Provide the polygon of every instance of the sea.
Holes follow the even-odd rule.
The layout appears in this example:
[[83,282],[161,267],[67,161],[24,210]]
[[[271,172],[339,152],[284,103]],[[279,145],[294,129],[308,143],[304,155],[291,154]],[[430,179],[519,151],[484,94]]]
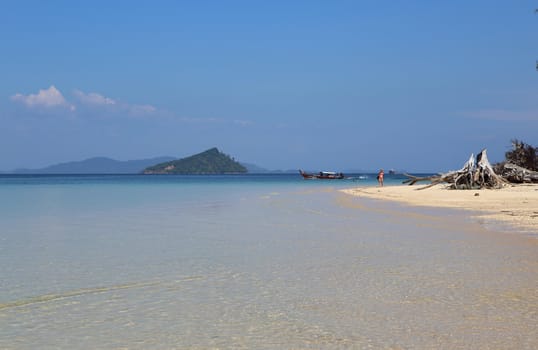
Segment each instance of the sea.
[[[338,190],[360,186],[376,186],[375,174],[354,174],[343,180],[304,180],[298,174],[265,174],[188,176],[152,175],[0,175],[0,349],[538,349],[538,246],[536,238],[517,233],[513,229],[482,222],[459,210],[411,207],[347,195]],[[404,176],[386,174],[385,186],[400,184]]]

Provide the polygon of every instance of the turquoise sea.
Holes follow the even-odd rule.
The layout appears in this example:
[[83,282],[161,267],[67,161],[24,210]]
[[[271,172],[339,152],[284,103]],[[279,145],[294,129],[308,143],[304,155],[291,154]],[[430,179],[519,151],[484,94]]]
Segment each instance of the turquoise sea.
[[[0,175],[0,349],[490,349],[533,349],[538,348],[538,241],[507,228],[478,222],[459,211],[417,208],[348,196],[337,189],[376,185],[375,174],[355,174],[351,180],[304,180],[297,174],[271,175],[181,176],[109,175]],[[400,184],[403,177],[386,175],[385,185]]]

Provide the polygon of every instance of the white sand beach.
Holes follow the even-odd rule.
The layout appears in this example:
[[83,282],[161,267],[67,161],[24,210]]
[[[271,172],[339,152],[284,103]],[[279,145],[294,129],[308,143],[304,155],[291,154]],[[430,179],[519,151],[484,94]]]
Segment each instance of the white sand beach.
[[409,186],[405,185],[378,187],[360,187],[341,190],[351,195],[374,199],[395,201],[417,206],[456,208],[473,211],[473,216],[489,220],[496,220],[511,225],[525,231],[538,232],[538,185],[524,184],[508,186],[501,189],[461,190],[449,190],[446,185],[437,185],[423,190],[421,185]]

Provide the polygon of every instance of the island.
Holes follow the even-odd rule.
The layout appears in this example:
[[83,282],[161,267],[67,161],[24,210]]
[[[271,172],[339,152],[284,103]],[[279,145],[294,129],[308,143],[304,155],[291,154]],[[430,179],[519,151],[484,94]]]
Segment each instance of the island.
[[247,168],[229,156],[221,152],[216,148],[212,148],[201,153],[181,159],[160,163],[146,168],[141,172],[144,174],[214,174],[224,174],[247,173]]

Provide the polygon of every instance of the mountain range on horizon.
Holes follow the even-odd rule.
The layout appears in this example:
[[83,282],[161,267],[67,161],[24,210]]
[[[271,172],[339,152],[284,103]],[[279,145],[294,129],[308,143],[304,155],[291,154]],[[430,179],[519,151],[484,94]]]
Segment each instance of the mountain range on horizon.
[[43,168],[33,169],[24,168],[18,169],[8,173],[19,174],[132,174],[141,172],[144,168],[158,163],[170,161],[176,159],[176,157],[164,156],[145,159],[121,161],[106,157],[94,157],[79,161],[72,161],[55,164]]
[[[138,174],[147,168],[162,163],[173,161],[180,158],[168,156],[161,156],[152,158],[133,160],[121,161],[106,157],[94,157],[78,161],[72,161],[55,164],[41,168],[31,169],[25,168],[21,168],[10,171],[4,171],[0,172],[4,174]],[[248,171],[248,173],[267,173],[271,171],[253,164],[245,163],[241,163]]]
[[[41,168],[21,168],[10,171],[0,171],[0,174],[140,174],[147,168],[163,163],[179,160],[182,158],[167,156],[162,156],[152,158],[122,161],[113,159],[108,157],[94,157],[78,161],[69,161],[51,165]],[[248,163],[238,162],[247,169],[247,173],[253,174],[276,173],[294,173],[298,171],[297,169],[281,170],[269,170],[254,164]],[[337,170],[346,173],[369,173],[373,171],[342,169]],[[318,171],[321,169],[313,169],[313,171]]]

